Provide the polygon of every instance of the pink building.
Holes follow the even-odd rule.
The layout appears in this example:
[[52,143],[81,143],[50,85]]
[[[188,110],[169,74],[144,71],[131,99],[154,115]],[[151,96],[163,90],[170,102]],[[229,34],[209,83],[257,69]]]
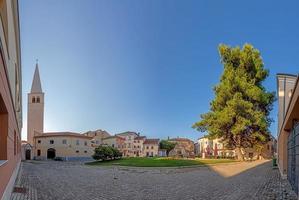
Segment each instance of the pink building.
[[0,0],[0,40],[1,44],[0,53],[0,199],[9,199],[11,194],[20,163],[21,158],[20,154],[21,146],[22,110],[21,97],[21,67],[20,44],[19,25],[18,2],[17,0]]

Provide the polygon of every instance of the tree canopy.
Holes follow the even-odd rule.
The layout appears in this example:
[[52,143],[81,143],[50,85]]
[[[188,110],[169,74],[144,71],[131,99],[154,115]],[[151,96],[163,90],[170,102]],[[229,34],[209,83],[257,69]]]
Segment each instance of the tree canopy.
[[171,142],[168,140],[161,140],[160,145],[160,149],[164,149],[166,150],[167,158],[168,156],[170,151],[175,148],[176,144],[175,142]]
[[224,69],[219,84],[214,87],[215,97],[210,104],[210,111],[201,115],[201,119],[193,125],[193,128],[203,132],[207,132],[210,138],[222,138],[228,147],[237,149],[239,159],[243,159],[240,149],[266,143],[269,139],[270,134],[269,127],[272,121],[269,115],[275,100],[275,96],[274,92],[268,92],[262,84],[264,80],[268,77],[269,71],[265,68],[259,51],[249,44],[245,44],[242,49],[239,47],[231,47],[223,44],[219,46],[219,52]]
[[122,153],[117,149],[113,147],[109,146],[100,146],[96,148],[95,147],[94,153],[92,157],[96,160],[103,160],[116,159],[122,157]]

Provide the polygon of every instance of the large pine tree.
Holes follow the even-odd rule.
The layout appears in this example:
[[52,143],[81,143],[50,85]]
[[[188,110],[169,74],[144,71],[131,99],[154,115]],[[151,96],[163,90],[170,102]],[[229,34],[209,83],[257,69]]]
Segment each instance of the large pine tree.
[[215,97],[210,104],[210,112],[201,115],[201,120],[193,125],[193,128],[203,132],[207,132],[210,138],[222,138],[228,148],[235,148],[239,159],[244,160],[243,156],[241,152],[241,148],[260,146],[268,141],[270,136],[269,127],[272,121],[269,116],[275,97],[274,92],[268,92],[262,84],[269,74],[269,70],[265,69],[259,51],[249,44],[245,44],[242,49],[238,47],[231,47],[224,45],[219,45],[219,51],[224,69],[223,73],[220,79],[220,83],[214,88],[215,93]]

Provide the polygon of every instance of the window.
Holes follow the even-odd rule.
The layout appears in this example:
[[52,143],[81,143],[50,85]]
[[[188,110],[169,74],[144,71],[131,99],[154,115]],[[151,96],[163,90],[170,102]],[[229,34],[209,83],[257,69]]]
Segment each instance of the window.
[[17,113],[18,112],[20,112],[21,103],[20,102],[20,90],[19,75],[19,69],[16,63],[15,64],[15,95],[16,99],[15,104]]
[[41,150],[37,150],[37,156],[40,156],[41,154]]
[[149,149],[149,146],[146,146],[146,149]]
[[79,153],[79,150],[76,150],[76,153]]
[[50,140],[50,144],[54,144],[54,140]]
[[14,155],[16,155],[17,141],[16,131],[14,131]]
[[85,153],[87,153],[86,149],[84,152]]
[[41,142],[41,140],[38,140],[38,144],[42,143]]
[[85,140],[84,145],[87,146],[87,141],[86,142]]
[[17,145],[16,150],[18,154],[20,149],[19,146],[20,148],[19,143],[20,145],[19,141],[19,137],[17,135]]
[[268,146],[267,144],[267,150],[271,149],[270,148],[269,144]]
[[36,100],[37,103],[40,103],[40,97],[37,97]]
[[112,148],[113,147],[116,145],[112,144]]
[[152,147],[151,145],[151,149],[154,149],[153,145]]
[[76,145],[80,145],[80,141],[78,140],[76,140]]
[[137,147],[138,148],[140,148],[139,144]]
[[149,152],[146,152],[146,156],[148,157],[149,156]]
[[35,103],[36,101],[35,97],[32,97],[32,103]]
[[63,139],[62,142],[63,144],[67,144],[67,140],[65,139]]
[[135,148],[136,148],[135,144],[134,147]]

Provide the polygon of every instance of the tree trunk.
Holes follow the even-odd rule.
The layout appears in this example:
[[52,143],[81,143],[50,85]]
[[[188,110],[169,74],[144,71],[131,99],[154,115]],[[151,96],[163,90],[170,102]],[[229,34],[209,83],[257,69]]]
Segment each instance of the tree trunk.
[[243,161],[244,161],[244,155],[243,155],[240,147],[237,147],[236,150],[236,152],[238,160]]

